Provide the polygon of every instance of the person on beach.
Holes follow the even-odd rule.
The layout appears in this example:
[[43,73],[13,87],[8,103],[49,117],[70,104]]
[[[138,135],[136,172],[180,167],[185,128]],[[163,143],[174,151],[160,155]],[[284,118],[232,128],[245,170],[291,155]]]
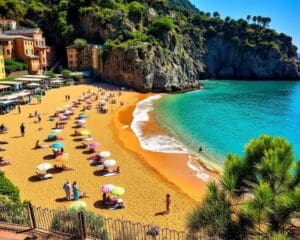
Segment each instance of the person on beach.
[[21,136],[24,137],[25,133],[25,127],[23,122],[20,126],[20,128]]
[[167,215],[170,211],[170,207],[171,201],[170,194],[166,194],[166,200],[165,198],[166,207],[166,211],[165,211]]
[[198,150],[200,152],[204,151],[203,150],[201,145]]
[[18,113],[21,114],[21,108],[19,104],[18,107]]
[[71,200],[71,186],[69,182],[70,181],[66,181],[63,186],[63,190],[64,189],[66,194],[66,198],[67,200]]
[[78,186],[76,181],[74,181],[72,185],[73,193],[74,200],[78,200],[80,198],[80,194]]

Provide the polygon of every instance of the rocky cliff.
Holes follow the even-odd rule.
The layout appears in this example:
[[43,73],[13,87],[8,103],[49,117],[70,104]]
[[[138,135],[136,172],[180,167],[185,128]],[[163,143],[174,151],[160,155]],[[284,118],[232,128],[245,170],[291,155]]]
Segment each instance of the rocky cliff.
[[221,38],[214,38],[205,43],[205,50],[206,52],[202,60],[206,67],[205,69],[207,76],[215,78],[226,79],[282,79],[300,79],[300,61],[296,58],[281,58],[279,53],[271,49],[266,49],[262,52],[258,52],[254,50],[238,47],[230,41],[225,40]]
[[158,92],[164,92],[185,91],[198,88],[200,87],[198,80],[201,79],[204,72],[204,67],[200,59],[192,58],[190,53],[180,44],[177,44],[172,51],[166,50],[158,45],[154,46],[149,43],[144,43],[137,46],[133,46],[128,48],[114,47],[102,53],[102,56],[100,62],[100,66],[96,73],[103,81],[115,83],[115,84],[128,86],[143,92],[147,92],[151,91]]

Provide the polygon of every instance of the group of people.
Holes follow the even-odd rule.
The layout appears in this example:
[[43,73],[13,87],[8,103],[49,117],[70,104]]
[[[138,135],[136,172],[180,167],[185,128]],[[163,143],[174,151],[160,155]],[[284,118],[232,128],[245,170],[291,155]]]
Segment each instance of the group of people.
[[76,181],[74,181],[72,185],[71,185],[69,181],[66,181],[63,186],[63,188],[65,192],[66,196],[66,200],[71,200],[73,198],[71,197],[72,195],[74,200],[77,200],[81,198],[85,198],[88,197],[87,193],[84,192],[81,194]]

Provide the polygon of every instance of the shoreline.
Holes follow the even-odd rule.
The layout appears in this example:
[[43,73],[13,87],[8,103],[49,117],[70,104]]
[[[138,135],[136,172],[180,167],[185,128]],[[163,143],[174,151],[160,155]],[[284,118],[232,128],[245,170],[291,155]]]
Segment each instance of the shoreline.
[[[136,135],[130,127],[133,119],[133,113],[138,103],[150,97],[156,96],[154,94],[148,94],[148,95],[141,97],[133,104],[119,109],[113,120],[116,130],[119,134],[118,137],[123,146],[127,149],[137,154],[139,158],[144,161],[167,181],[172,183],[191,198],[196,201],[202,199],[206,191],[206,182],[212,180],[216,180],[220,172],[203,161],[195,154],[189,150],[185,153],[172,153],[156,152],[144,149],[140,144],[140,142]],[[152,110],[149,114],[150,116],[143,129],[144,136],[146,136],[149,131],[156,134],[168,135],[165,130],[158,123],[154,118]],[[209,175],[209,180],[202,180],[196,177],[206,176]],[[201,173],[194,173],[197,171],[202,168]],[[178,172],[178,165],[181,168]]]

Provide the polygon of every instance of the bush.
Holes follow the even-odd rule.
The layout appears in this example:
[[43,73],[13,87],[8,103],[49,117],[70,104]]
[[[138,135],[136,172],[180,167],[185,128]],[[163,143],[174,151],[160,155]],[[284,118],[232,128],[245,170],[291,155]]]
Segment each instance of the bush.
[[129,4],[129,16],[131,19],[140,21],[144,13],[145,8],[141,3],[134,1]]
[[75,47],[78,49],[82,49],[87,46],[87,41],[85,39],[77,38],[74,42]]
[[54,72],[50,71],[49,71],[45,74],[51,78],[55,78],[56,76],[56,74]]
[[64,78],[69,79],[71,78],[71,71],[67,69],[66,69],[62,71],[62,74]]
[[15,186],[14,186],[10,180],[6,178],[3,172],[0,172],[0,194],[6,196],[12,201],[18,203],[20,203],[20,196],[19,189]]
[[164,31],[170,31],[174,29],[174,22],[172,18],[166,17],[162,17],[158,19],[157,19],[153,24],[150,30],[150,33],[156,37],[161,36],[161,32]]
[[27,64],[23,63],[25,62],[15,60],[13,59],[9,59],[5,58],[4,60],[5,64],[5,69],[7,73],[10,73],[16,71],[27,70],[28,68]]

